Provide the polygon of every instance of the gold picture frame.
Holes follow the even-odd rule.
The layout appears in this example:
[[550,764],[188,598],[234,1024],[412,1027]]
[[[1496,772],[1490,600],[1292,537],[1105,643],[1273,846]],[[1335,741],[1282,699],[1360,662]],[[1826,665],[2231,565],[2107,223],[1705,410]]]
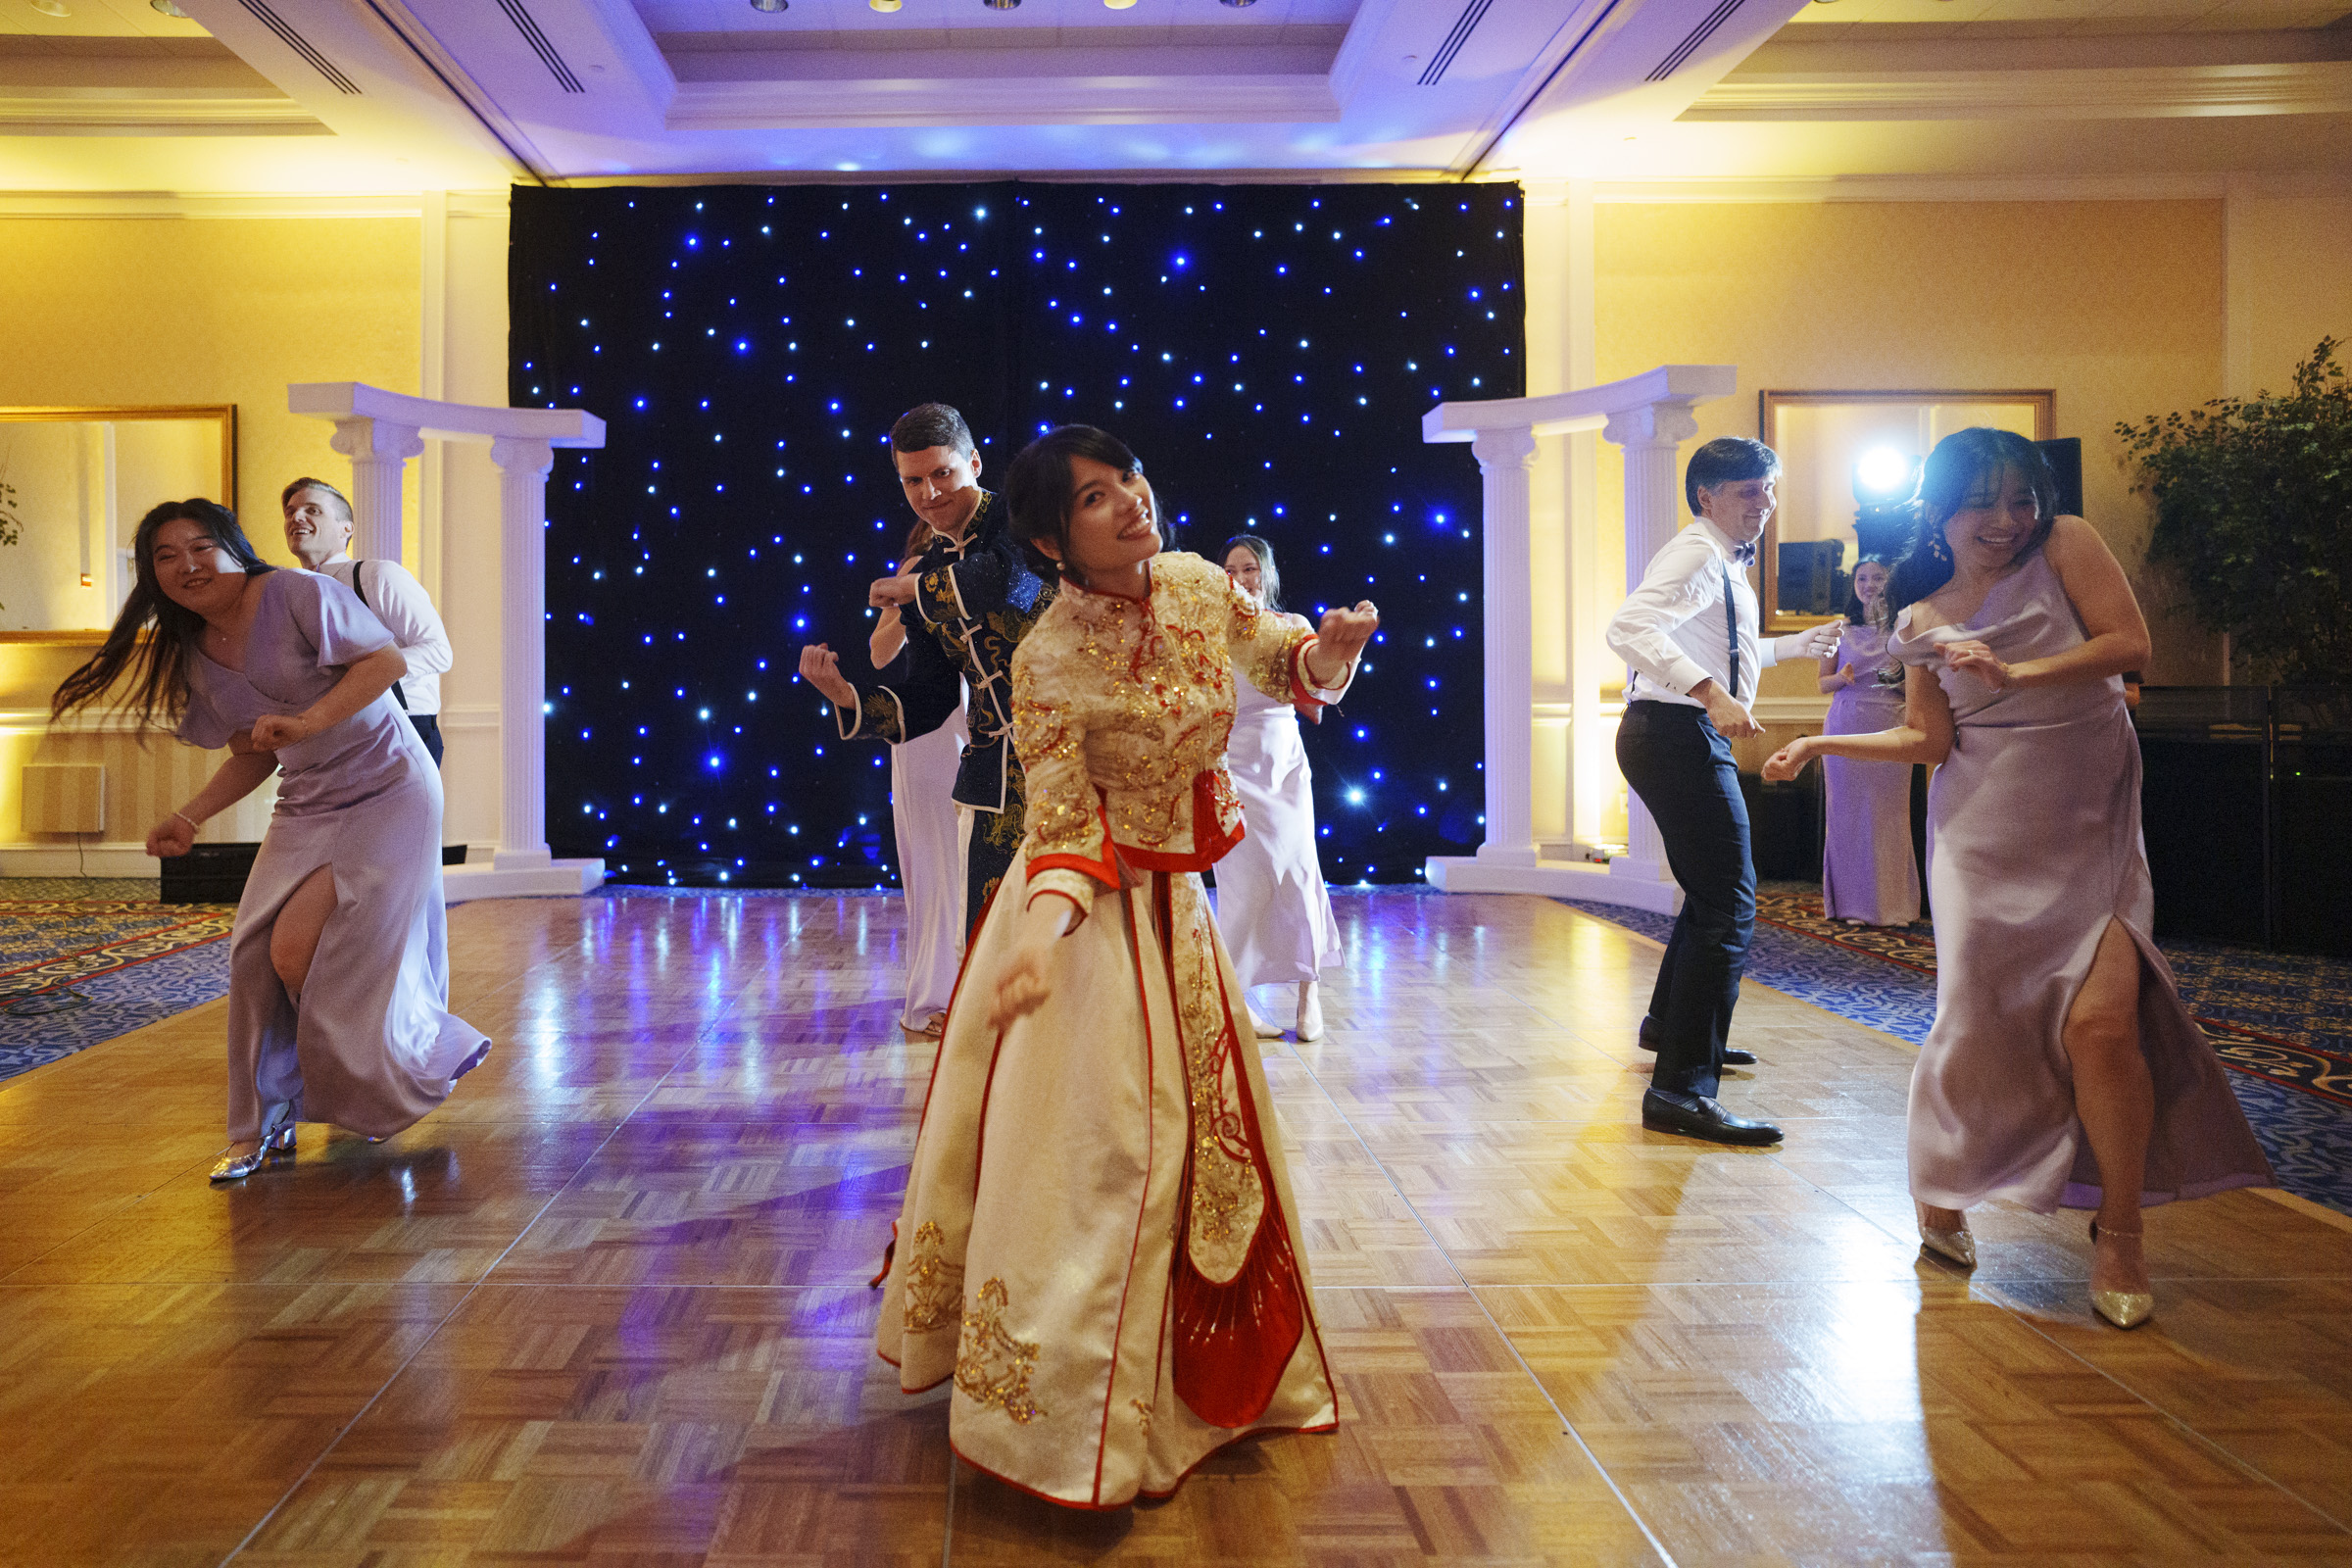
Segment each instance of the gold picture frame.
[[[2045,441],[2055,436],[2054,389],[1765,390],[1759,394],[1759,437],[1782,457],[1780,503],[1759,543],[1760,604],[1767,636],[1796,631],[1843,615],[1852,560],[1860,555],[1852,478],[1859,457],[1886,448],[1907,458],[1923,459],[1936,440],[1956,429],[1988,424]],[[1805,547],[1802,558],[1791,548],[1784,568],[1783,544]]]
[[10,586],[0,597],[0,640],[11,642],[78,641],[111,622],[132,581],[126,551],[138,518],[157,502],[202,496],[237,509],[237,406],[231,405],[0,406],[0,505],[18,540],[0,552]]

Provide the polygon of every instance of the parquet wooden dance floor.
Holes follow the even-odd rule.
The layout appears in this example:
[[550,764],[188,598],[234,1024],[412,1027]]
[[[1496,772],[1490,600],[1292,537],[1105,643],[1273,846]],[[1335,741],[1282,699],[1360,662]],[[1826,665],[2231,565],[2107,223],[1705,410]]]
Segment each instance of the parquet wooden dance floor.
[[888,898],[609,898],[466,905],[452,911],[456,1004],[499,1048],[440,1113],[382,1146],[306,1126],[299,1164],[222,1192],[204,1180],[220,1145],[222,1003],[200,1007],[0,1087],[0,1563],[122,1568],[577,1564],[1299,1563],[2352,1563],[2352,1231],[2337,1217],[2247,1191],[2149,1215],[2160,1316],[2127,1337],[2088,1317],[2082,1220],[1982,1211],[1973,1280],[1920,1258],[1902,1180],[1907,1047],[1751,984],[1738,1033],[1763,1059],[1726,1098],[1790,1128],[1780,1152],[1735,1152],[1643,1133],[1636,1112],[1647,1062],[1631,1045],[1658,950],[1630,932],[1540,899],[1347,896],[1339,900],[1351,963],[1327,985],[1328,1038],[1267,1047],[1344,1421],[1337,1434],[1248,1443],[1211,1461],[1171,1502],[1097,1517],[1048,1508],[952,1463],[942,1394],[907,1399],[871,1350],[872,1272],[901,1190],[932,1047],[896,1029],[898,905]]

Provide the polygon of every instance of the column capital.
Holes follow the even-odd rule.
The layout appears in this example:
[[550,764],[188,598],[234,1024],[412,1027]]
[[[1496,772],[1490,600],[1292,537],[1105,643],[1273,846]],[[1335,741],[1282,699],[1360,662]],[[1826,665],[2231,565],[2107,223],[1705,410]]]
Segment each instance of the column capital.
[[335,432],[329,443],[333,451],[357,461],[369,459],[402,461],[420,456],[424,450],[424,442],[418,430],[367,416],[353,416],[334,419]]
[[1673,447],[1696,435],[1697,423],[1689,405],[1681,402],[1657,402],[1611,414],[1602,431],[1605,439],[1625,447]]
[[495,438],[491,444],[490,455],[495,465],[511,473],[518,470],[544,475],[552,469],[553,448],[549,439],[538,437],[506,436]]
[[1513,426],[1478,430],[1473,440],[1472,450],[1485,473],[1516,467],[1524,470],[1532,466],[1539,445],[1530,427]]

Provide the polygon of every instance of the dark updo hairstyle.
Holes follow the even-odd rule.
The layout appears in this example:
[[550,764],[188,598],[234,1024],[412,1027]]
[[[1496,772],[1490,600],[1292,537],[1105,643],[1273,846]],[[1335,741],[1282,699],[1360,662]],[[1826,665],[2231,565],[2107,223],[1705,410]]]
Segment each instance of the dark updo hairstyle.
[[1033,440],[1015,456],[1006,472],[1004,491],[1012,534],[1039,574],[1084,584],[1076,570],[1055,562],[1037,547],[1042,542],[1051,542],[1066,563],[1069,553],[1069,526],[1074,487],[1072,461],[1081,458],[1098,462],[1123,474],[1142,472],[1142,464],[1121,440],[1094,426],[1073,424],[1056,427]]
[[1229,538],[1220,551],[1218,564],[1222,565],[1236,548],[1246,548],[1257,559],[1261,572],[1259,598],[1262,608],[1271,611],[1280,610],[1281,580],[1272,545],[1261,537],[1250,534],[1241,534]]
[[1731,482],[1777,478],[1783,467],[1776,450],[1759,440],[1742,437],[1722,437],[1708,441],[1694,451],[1686,470],[1686,498],[1691,515],[1702,515],[1697,492]]
[[[203,616],[172,602],[161,589],[153,560],[155,538],[165,524],[184,518],[197,524],[251,576],[276,569],[262,560],[226,508],[206,499],[161,503],[144,515],[135,531],[133,545],[135,582],[98,653],[65,679],[52,697],[52,722],[99,699],[128,667],[136,666],[135,703],[142,725],[153,725],[158,715],[174,725],[185,712],[188,692],[187,662],[205,628]],[[141,636],[152,621],[152,635]]]
[[[1892,564],[1885,553],[1864,553],[1857,559],[1853,572],[1849,576],[1849,595],[1844,616],[1848,623],[1858,625],[1873,624],[1872,614],[1859,599],[1858,592],[1851,585],[1863,566],[1875,564],[1887,569],[1891,581]],[[1882,612],[1886,601],[1883,591],[1881,603]]]
[[1936,445],[1925,462],[1920,490],[1920,522],[1904,555],[1891,571],[1884,602],[1888,624],[1905,608],[1936,593],[1952,578],[1956,566],[1944,531],[1949,520],[1960,510],[1996,503],[2008,472],[2016,471],[2026,483],[2035,503],[2036,526],[2012,558],[2020,561],[2044,544],[2055,524],[2058,493],[2056,478],[2044,454],[2024,435],[1988,427],[1970,427],[1947,436]]

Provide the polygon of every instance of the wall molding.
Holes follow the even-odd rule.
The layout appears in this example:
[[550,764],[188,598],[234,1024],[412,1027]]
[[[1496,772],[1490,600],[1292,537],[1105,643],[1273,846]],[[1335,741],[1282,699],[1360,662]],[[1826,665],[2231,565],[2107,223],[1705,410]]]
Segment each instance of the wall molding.
[[[0,191],[0,218],[44,219],[254,220],[423,218],[427,200],[423,192],[317,192],[183,193],[160,191]],[[510,204],[506,189],[447,191],[447,214],[452,220],[506,216]]]
[[1685,122],[2004,120],[2009,121],[2091,120],[2337,113],[2352,109],[2352,61],[2300,62],[2102,69],[1979,70],[1869,73],[1734,74],[1707,90],[1679,117]]
[[2292,199],[2352,195],[2352,178],[2330,173],[2261,175],[2187,172],[2122,176],[2005,177],[1903,174],[1802,177],[1704,177],[1595,181],[1594,200],[1601,203],[1676,204],[1681,203],[1819,204],[1837,202],[2057,202],[2220,200],[2227,196]]
[[33,841],[29,842],[0,843],[0,877],[61,877],[91,876],[154,878],[160,875],[160,861],[148,855],[143,842],[108,841],[81,844]]

